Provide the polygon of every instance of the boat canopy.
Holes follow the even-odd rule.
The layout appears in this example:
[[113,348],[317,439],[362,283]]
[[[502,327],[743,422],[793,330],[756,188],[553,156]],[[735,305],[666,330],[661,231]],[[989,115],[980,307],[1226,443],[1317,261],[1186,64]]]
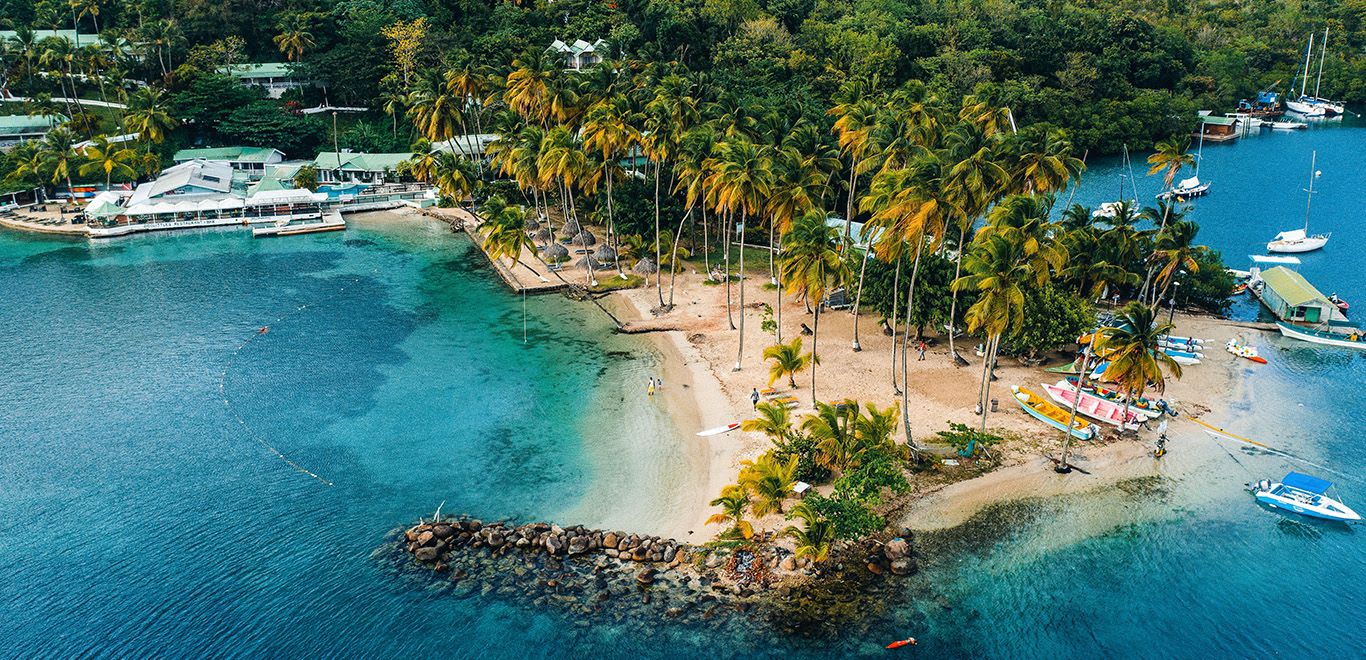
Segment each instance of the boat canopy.
[[1274,240],[1277,241],[1302,241],[1306,239],[1306,232],[1302,229],[1296,229],[1294,230],[1289,230],[1278,233]]
[[1312,476],[1290,471],[1281,481],[1282,485],[1299,490],[1315,494],[1324,494],[1332,485],[1332,483]]
[[1264,264],[1276,264],[1299,265],[1302,263],[1298,257],[1262,255],[1250,255],[1250,259],[1255,263]]
[[1200,180],[1196,177],[1192,177],[1181,181],[1178,186],[1177,190],[1188,189],[1192,189],[1200,186]]

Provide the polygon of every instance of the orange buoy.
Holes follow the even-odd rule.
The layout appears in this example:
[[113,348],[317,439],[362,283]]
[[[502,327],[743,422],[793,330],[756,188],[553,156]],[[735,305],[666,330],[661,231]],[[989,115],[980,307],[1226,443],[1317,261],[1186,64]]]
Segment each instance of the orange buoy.
[[269,331],[269,327],[267,326],[262,326],[258,331],[258,335],[265,334]]

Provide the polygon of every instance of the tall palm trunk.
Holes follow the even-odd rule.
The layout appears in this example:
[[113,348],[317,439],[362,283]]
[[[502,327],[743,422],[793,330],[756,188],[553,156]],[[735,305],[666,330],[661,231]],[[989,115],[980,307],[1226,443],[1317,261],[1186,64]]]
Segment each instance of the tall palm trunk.
[[[1073,436],[1071,431],[1076,422],[1078,409],[1089,365],[1089,347],[1083,349],[1081,368],[1073,395],[1073,399],[1065,432],[1061,458],[1057,467],[1057,471],[1064,472],[1070,471],[1069,459],[1071,443]],[[1124,418],[1127,419],[1127,410]]]
[[613,183],[613,179],[610,164],[606,169],[605,175],[606,183],[608,221],[607,240],[613,251],[615,267],[619,275],[624,275],[620,264],[619,245],[619,241],[616,230],[614,220],[613,193],[612,195]]
[[664,306],[661,277],[663,264],[662,263],[660,227],[660,216],[659,193],[660,179],[662,175],[662,161],[655,164],[654,201],[655,245],[656,257],[656,286],[660,308]]
[[909,389],[908,376],[908,353],[910,345],[910,333],[911,329],[910,316],[910,311],[913,307],[914,297],[924,240],[923,236],[915,239],[917,244],[915,257],[907,295],[907,320],[904,331],[901,350],[902,387],[901,396],[903,423],[907,443],[914,451],[916,447],[913,441],[910,423],[908,393]]
[[677,267],[677,255],[682,234],[685,222],[692,217],[692,207],[689,207],[680,221],[678,228],[675,234],[670,255],[670,266],[671,270],[670,287],[667,309],[672,310],[674,307],[674,298]]
[[746,209],[742,208],[742,218],[739,229],[739,294],[738,298],[739,316],[739,337],[736,363],[733,370],[737,371],[741,370],[743,357],[745,321],[745,239],[747,220]]
[[722,233],[722,238],[725,244],[724,255],[724,278],[725,282],[727,318],[730,329],[735,331],[736,327],[732,311],[730,257],[732,241],[731,234],[733,223],[732,215],[728,210],[724,215]]
[[811,381],[811,394],[813,408],[817,403],[817,361],[816,354],[818,339],[819,325],[819,321],[822,304],[817,302],[814,313],[813,322],[812,342]]
[[902,392],[897,379],[897,345],[896,336],[897,332],[898,306],[899,277],[902,264],[902,255],[898,254],[891,298],[892,303],[891,330],[891,372],[894,394],[899,396]]
[[863,258],[861,262],[860,270],[857,287],[856,295],[853,307],[854,323],[853,327],[852,350],[856,352],[861,352],[861,345],[859,339],[859,328],[861,296],[871,245],[864,249]]
[[[947,331],[949,342],[949,356],[952,363],[956,366],[958,362],[958,354],[955,347],[956,307],[959,292],[955,289],[951,292],[951,306]],[[960,225],[960,237],[955,262],[955,273],[952,281],[956,282],[961,274],[962,256],[965,251],[966,225]],[[909,319],[909,307],[907,311]]]
[[988,346],[987,357],[983,371],[982,384],[981,415],[980,432],[985,433],[987,417],[989,410],[989,404],[991,377],[999,345],[1000,335],[993,335],[988,338]]
[[705,187],[701,188],[702,193],[700,198],[703,202],[699,205],[701,209],[704,246],[703,255],[704,253],[704,265],[707,278],[710,279],[711,275],[709,248],[709,234],[708,230],[709,220],[707,216],[705,198]]

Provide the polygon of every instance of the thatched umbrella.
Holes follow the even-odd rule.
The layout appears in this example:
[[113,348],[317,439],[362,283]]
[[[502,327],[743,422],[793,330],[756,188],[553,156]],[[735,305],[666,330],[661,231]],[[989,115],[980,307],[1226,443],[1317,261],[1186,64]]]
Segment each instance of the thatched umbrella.
[[526,218],[524,225],[524,230],[528,232],[535,232],[541,229],[541,224],[537,218],[530,216]]
[[591,232],[585,229],[577,233],[573,238],[571,242],[576,245],[585,247],[595,245],[596,243],[596,238]]
[[634,273],[645,275],[654,274],[658,272],[658,267],[652,257],[646,257],[637,261],[637,262],[632,269]]
[[549,261],[554,262],[560,262],[568,258],[569,254],[568,249],[563,245],[556,243],[551,243],[542,249],[543,256]]
[[566,237],[571,237],[583,230],[578,222],[571,220],[562,226],[561,236]]
[[533,239],[538,242],[544,244],[552,242],[554,237],[552,233],[548,228],[542,227],[533,234]]
[[593,255],[594,259],[604,263],[613,262],[616,258],[616,252],[612,247],[605,243],[600,245],[599,245]]

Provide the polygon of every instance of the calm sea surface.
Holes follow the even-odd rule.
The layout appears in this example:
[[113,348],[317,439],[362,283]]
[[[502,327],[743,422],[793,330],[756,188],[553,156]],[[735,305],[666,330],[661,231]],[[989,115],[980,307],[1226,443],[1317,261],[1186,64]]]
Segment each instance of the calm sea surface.
[[[683,454],[658,438],[676,436],[662,412],[638,393],[660,358],[632,338],[609,336],[605,320],[555,297],[528,300],[525,344],[522,301],[502,290],[467,243],[436,227],[364,227],[337,234],[254,241],[240,232],[138,237],[100,244],[0,234],[0,656],[375,656],[538,657],[614,653],[635,657],[884,655],[882,644],[911,634],[922,640],[909,654],[939,657],[1361,657],[1366,550],[1360,529],[1312,523],[1260,509],[1240,486],[1302,465],[1215,441],[1185,422],[1172,422],[1173,450],[1156,477],[1098,495],[1000,507],[954,533],[925,539],[929,565],[870,620],[837,639],[779,639],[757,623],[750,631],[689,629],[658,622],[586,626],[558,612],[529,610],[489,596],[455,597],[417,576],[396,574],[376,552],[386,532],[445,502],[445,511],[629,528],[673,507]],[[1237,268],[1276,232],[1301,224],[1310,150],[1319,150],[1313,230],[1334,232],[1327,250],[1305,257],[1305,276],[1365,307],[1366,129],[1339,125],[1206,147],[1200,175],[1215,185],[1190,215],[1202,224],[1201,237]],[[1366,509],[1366,449],[1362,449],[1366,355],[1312,348],[1264,335],[1255,341],[1271,364],[1249,369],[1214,417],[1229,428],[1331,468],[1347,502]],[[1094,162],[1076,200],[1091,205],[1116,197],[1118,162]],[[1158,190],[1157,178],[1139,178],[1144,201]],[[1257,307],[1243,302],[1234,315],[1253,319]]]

